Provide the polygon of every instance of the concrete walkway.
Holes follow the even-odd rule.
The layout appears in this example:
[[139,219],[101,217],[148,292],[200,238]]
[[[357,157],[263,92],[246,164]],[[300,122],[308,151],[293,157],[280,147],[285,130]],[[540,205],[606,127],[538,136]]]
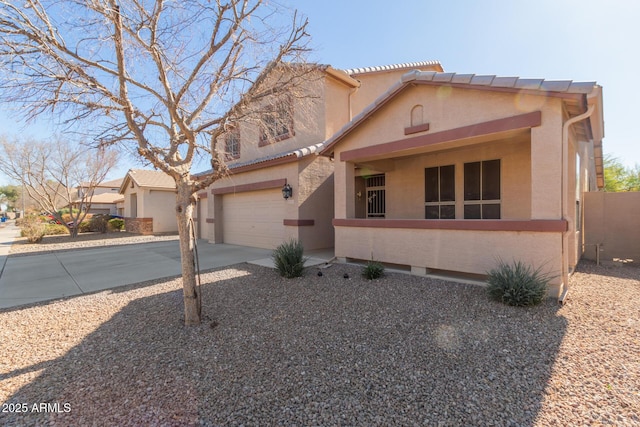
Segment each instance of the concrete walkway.
[[[7,257],[12,242],[19,234],[19,230],[11,222],[5,227],[0,229],[0,301],[0,309],[88,293],[149,280],[180,275],[181,267],[178,241],[170,241],[73,250],[13,257]],[[203,240],[198,243],[199,264],[201,270],[211,269],[244,262],[252,262],[260,265],[273,266],[270,250],[224,244],[209,244]],[[323,263],[330,258],[330,251],[319,252],[305,265],[311,265]]]

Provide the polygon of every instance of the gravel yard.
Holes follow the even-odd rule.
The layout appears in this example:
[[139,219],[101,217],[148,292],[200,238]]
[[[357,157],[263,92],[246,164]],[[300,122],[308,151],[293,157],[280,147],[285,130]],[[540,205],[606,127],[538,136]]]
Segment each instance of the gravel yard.
[[244,263],[202,275],[204,323],[197,327],[183,327],[181,281],[168,279],[17,309],[0,311],[0,425],[160,425],[228,425],[459,426],[640,425],[640,268],[631,266],[606,267],[584,262],[573,278],[569,302],[563,307],[550,300],[535,308],[512,308],[487,300],[483,288],[392,273],[374,282],[361,279],[358,266],[332,265],[320,278],[311,267],[302,279],[282,279],[272,270]]

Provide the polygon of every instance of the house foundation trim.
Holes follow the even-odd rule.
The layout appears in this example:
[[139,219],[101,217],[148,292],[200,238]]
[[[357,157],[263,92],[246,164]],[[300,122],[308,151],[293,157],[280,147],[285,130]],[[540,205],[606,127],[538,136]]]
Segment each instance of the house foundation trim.
[[244,192],[262,190],[267,189],[280,188],[284,186],[287,182],[286,178],[278,179],[258,182],[233,186],[212,189],[210,194],[217,195],[222,195],[227,194]]
[[283,225],[288,226],[314,226],[315,224],[315,220],[313,219],[283,219]]
[[479,231],[546,232],[564,232],[568,230],[568,224],[566,220],[433,220],[411,219],[337,219],[333,219],[332,224],[337,227],[354,227],[387,228],[424,229],[456,230]]
[[540,110],[532,112],[500,119],[489,121],[419,136],[341,152],[340,157],[340,161],[352,161],[363,158],[389,154],[436,144],[446,142],[488,135],[503,132],[520,130],[540,126],[542,122],[542,114]]

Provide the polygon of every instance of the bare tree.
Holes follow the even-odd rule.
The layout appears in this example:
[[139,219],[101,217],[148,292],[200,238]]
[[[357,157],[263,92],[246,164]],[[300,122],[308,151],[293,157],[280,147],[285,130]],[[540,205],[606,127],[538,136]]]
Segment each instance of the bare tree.
[[[94,191],[98,184],[103,181],[110,170],[116,165],[117,160],[116,151],[102,148],[94,149],[61,139],[50,141],[37,141],[27,140],[23,141],[0,139],[0,170],[15,181],[23,183],[27,195],[36,202],[41,210],[49,213],[68,229],[71,237],[77,237],[78,226],[85,218],[91,207]],[[70,221],[65,221],[60,210],[65,207],[69,208]],[[85,190],[80,196],[76,189],[82,185]]]
[[[177,188],[175,211],[179,230],[186,324],[200,324],[201,304],[196,282],[190,230],[197,191],[205,188],[226,174],[224,160],[216,147],[216,141],[239,121],[260,122],[268,105],[280,102],[300,85],[312,68],[302,65],[307,42],[306,23],[294,12],[283,13],[276,4],[260,0],[26,0],[22,1],[0,0],[0,55],[5,73],[0,78],[0,87],[5,100],[24,103],[29,116],[34,117],[44,112],[63,112],[70,127],[80,120],[91,123],[97,140],[103,145],[118,143],[132,147],[143,158],[175,180]],[[192,167],[198,155],[211,158],[212,173],[194,180]]]

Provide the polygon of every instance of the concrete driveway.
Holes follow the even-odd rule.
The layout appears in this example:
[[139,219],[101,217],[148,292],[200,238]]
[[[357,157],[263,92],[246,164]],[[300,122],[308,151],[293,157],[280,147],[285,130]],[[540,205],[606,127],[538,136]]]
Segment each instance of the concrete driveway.
[[[11,257],[7,256],[12,242],[19,234],[19,229],[10,223],[0,229],[0,309],[87,293],[150,280],[179,275],[181,271],[178,241],[170,241],[73,250]],[[200,269],[203,270],[252,261],[262,265],[268,265],[271,261],[271,250],[223,244],[209,244],[205,241],[201,241],[198,246]]]

